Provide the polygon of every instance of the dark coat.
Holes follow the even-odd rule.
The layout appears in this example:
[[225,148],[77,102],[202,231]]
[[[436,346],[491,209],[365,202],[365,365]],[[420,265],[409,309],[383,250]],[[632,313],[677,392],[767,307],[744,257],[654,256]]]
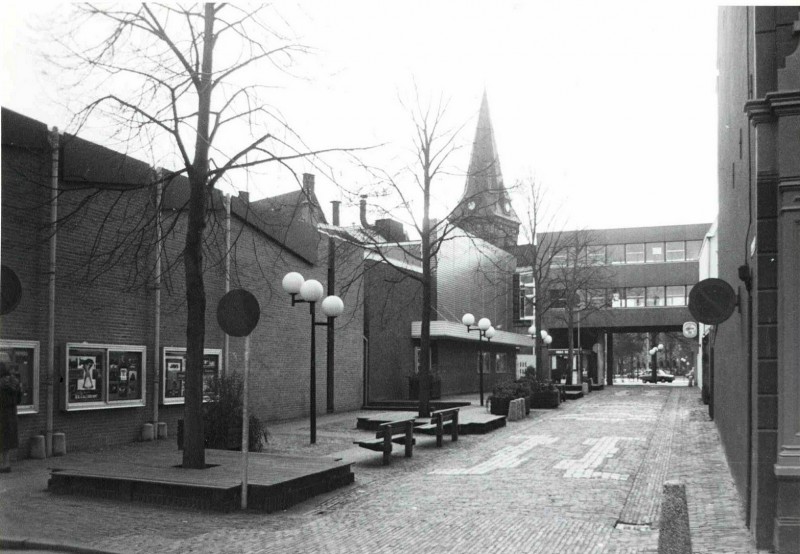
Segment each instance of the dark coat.
[[7,375],[0,378],[0,451],[4,452],[18,447],[17,406],[21,400],[22,395],[19,381],[13,376]]

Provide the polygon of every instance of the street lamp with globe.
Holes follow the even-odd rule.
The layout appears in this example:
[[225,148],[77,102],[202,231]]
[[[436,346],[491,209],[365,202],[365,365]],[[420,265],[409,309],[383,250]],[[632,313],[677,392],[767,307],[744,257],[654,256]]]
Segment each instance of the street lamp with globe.
[[495,336],[496,330],[492,327],[491,322],[488,318],[481,318],[475,326],[475,317],[470,313],[466,313],[462,318],[462,322],[467,328],[467,332],[478,331],[479,341],[479,384],[480,406],[484,405],[483,361],[482,338],[486,338],[488,342]]

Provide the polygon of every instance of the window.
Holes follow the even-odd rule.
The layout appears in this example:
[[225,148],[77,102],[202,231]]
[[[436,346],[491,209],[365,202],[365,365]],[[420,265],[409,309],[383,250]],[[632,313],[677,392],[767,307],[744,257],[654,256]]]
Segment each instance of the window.
[[495,373],[508,373],[507,353],[495,353]]
[[689,303],[690,294],[693,287],[693,285],[687,285],[686,288],[686,296],[685,294],[686,302],[687,307]]
[[559,251],[554,253],[552,259],[551,265],[557,267],[565,267],[573,261],[575,252],[573,248],[569,247],[568,248],[564,248]]
[[625,298],[624,289],[612,289],[610,293],[610,298],[611,306],[615,308],[620,308],[625,306]]
[[534,292],[535,292],[532,272],[528,273],[523,273],[519,274],[519,288],[518,292],[519,296],[519,308],[518,319],[523,320],[532,320],[534,317],[534,300],[535,302]]
[[665,306],[665,287],[646,287],[646,306]]
[[687,304],[685,294],[685,286],[666,286],[667,300],[667,306],[683,306]]
[[638,244],[629,244],[625,245],[625,263],[643,263],[645,260],[645,245],[640,243]]
[[606,246],[607,258],[607,262],[610,264],[625,264],[625,246],[620,244],[610,245]]
[[664,262],[665,258],[664,249],[664,242],[657,242],[653,243],[646,243],[646,262],[653,263]]
[[684,261],[686,258],[685,244],[684,241],[676,241],[672,242],[666,242],[666,261]]
[[551,307],[555,309],[562,309],[566,308],[566,300],[565,291],[562,289],[550,289],[549,291],[550,301]]
[[628,307],[641,307],[645,305],[645,287],[633,287],[631,288],[627,288],[625,292],[626,299],[625,306]]
[[601,246],[588,246],[588,261],[590,265],[604,265],[606,262],[606,250],[605,246],[599,245]]
[[0,340],[0,362],[4,363],[9,370],[20,382],[22,398],[18,406],[18,414],[38,413],[39,381],[39,341],[11,340]]
[[699,255],[702,245],[702,241],[698,240],[692,241],[686,241],[686,260],[690,261],[699,259]]
[[75,410],[146,405],[144,396],[146,376],[146,347],[80,343],[67,343],[66,348],[66,366],[64,394],[64,405],[66,410]]
[[587,291],[587,296],[589,305],[597,308],[601,308],[606,306],[606,294],[604,289],[591,289]]
[[[185,398],[186,348],[178,347],[164,347],[162,351],[162,392],[163,404],[184,404]],[[220,375],[222,362],[222,349],[204,349],[203,364],[203,379],[204,401],[210,400],[207,394],[210,390],[211,383],[214,377]]]

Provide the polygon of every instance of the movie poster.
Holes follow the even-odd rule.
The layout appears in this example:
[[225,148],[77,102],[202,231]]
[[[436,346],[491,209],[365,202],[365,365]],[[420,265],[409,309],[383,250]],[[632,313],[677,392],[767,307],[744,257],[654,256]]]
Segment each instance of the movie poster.
[[102,376],[103,372],[103,356],[101,352],[83,351],[72,349],[68,359],[69,387],[69,396],[70,402],[91,402],[103,400]]

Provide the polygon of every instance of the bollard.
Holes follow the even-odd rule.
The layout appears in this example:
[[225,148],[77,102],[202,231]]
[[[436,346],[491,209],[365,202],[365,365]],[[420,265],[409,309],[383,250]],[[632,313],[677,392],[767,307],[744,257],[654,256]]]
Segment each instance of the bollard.
[[167,439],[168,437],[167,427],[167,423],[165,422],[158,422],[157,427],[157,438],[160,439]]
[[45,439],[44,435],[35,435],[30,438],[30,457],[36,459],[44,459],[46,456],[45,443]]
[[678,481],[666,481],[663,487],[663,495],[658,543],[658,554],[691,554],[692,550],[687,501],[684,485]]
[[520,420],[525,418],[525,398],[518,398],[510,401],[509,406],[508,416],[507,417],[508,421],[513,421]]
[[141,441],[152,441],[154,438],[154,429],[152,423],[146,423],[142,426],[141,435]]
[[66,442],[65,433],[61,432],[53,433],[52,444],[52,456],[62,456],[66,454]]

